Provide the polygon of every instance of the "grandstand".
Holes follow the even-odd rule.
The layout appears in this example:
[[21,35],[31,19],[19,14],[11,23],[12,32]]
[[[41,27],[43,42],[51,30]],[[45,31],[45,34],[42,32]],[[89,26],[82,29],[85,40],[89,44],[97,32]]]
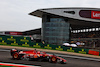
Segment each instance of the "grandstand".
[[96,48],[100,49],[99,46],[100,48],[100,28],[93,28],[89,29],[79,30],[74,30],[71,34],[71,40],[74,41],[75,44],[77,41],[81,43],[85,43],[85,47]]
[[99,42],[100,38],[99,34],[100,30],[100,9],[98,8],[51,8],[47,9],[39,9],[28,14],[30,15],[42,18],[42,23],[41,34],[42,40],[45,40],[46,43],[58,45],[62,45],[64,43],[74,43],[81,42],[79,43],[84,44],[84,48],[85,46],[93,48],[98,47],[100,46]]

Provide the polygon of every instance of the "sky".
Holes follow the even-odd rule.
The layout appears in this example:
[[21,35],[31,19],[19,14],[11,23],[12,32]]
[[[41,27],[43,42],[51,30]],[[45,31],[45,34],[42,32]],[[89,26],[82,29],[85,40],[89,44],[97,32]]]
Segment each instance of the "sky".
[[31,30],[35,29],[40,28],[42,27],[42,23],[41,25],[42,20],[41,18],[29,15],[28,15],[29,13],[34,11],[38,9],[51,8],[62,8],[77,7],[83,7],[96,8],[100,8],[100,0],[0,0],[0,31],[24,31]]

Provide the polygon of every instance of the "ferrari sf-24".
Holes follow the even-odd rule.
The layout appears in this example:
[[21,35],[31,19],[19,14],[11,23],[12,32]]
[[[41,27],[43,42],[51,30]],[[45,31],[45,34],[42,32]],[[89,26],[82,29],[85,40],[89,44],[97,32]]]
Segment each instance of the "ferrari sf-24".
[[42,60],[48,61],[52,63],[57,63],[55,62],[65,64],[67,61],[64,59],[53,54],[48,54],[45,52],[35,50],[37,49],[33,50],[25,51],[20,50],[20,51],[16,49],[11,49],[11,52],[10,50],[12,58],[15,59],[20,60],[18,59],[25,60],[35,60],[44,61]]

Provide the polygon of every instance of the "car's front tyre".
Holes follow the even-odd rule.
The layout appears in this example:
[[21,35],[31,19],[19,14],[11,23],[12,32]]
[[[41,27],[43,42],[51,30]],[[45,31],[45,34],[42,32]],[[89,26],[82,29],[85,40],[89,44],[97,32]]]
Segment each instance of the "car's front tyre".
[[57,62],[57,58],[55,57],[50,57],[49,60],[49,62],[54,63],[56,63]]

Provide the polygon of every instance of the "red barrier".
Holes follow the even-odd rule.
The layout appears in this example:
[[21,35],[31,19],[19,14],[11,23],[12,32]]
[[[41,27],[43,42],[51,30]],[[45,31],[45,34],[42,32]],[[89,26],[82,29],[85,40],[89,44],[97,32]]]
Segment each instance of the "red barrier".
[[88,54],[96,55],[99,56],[99,52],[97,51],[89,50]]

